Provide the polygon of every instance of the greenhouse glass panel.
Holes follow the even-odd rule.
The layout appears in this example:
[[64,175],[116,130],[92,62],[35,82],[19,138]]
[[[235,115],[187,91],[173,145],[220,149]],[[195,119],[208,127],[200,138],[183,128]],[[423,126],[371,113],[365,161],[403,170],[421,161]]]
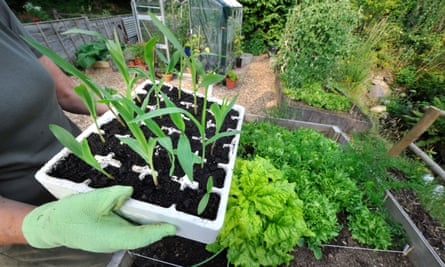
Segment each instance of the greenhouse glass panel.
[[202,55],[201,60],[206,70],[209,71],[213,70],[223,74],[234,65],[234,60],[233,41],[237,34],[241,34],[242,20],[242,5],[234,0],[189,0],[190,6],[190,24],[191,30],[190,45],[192,50],[195,54],[207,51],[215,55]]

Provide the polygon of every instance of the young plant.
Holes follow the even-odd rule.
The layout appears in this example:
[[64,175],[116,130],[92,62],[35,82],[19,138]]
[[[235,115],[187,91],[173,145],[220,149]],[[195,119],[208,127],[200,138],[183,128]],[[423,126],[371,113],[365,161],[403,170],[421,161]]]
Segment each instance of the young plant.
[[[218,139],[222,137],[222,133],[220,133],[221,129],[227,115],[232,108],[236,102],[238,96],[236,96],[229,102],[226,98],[222,100],[221,106],[220,104],[219,106],[216,102],[211,105],[210,108],[214,116],[215,122],[215,135],[206,142],[208,142],[212,141],[211,152],[212,156],[213,154],[216,143],[216,141],[217,140],[213,141],[214,139]],[[237,134],[241,132],[238,131],[234,131],[230,132],[224,133],[224,136]]]
[[[23,37],[26,42],[37,50],[41,53],[47,56],[56,64],[62,69],[66,72],[78,78],[95,94],[99,101],[109,98],[111,98],[114,91],[103,88],[98,85],[82,72],[75,67],[50,49],[30,39]],[[120,123],[123,124],[119,118],[114,112],[109,104],[107,104],[108,107],[115,116]]]
[[206,192],[201,199],[198,205],[198,209],[197,211],[198,215],[202,214],[207,206],[209,201],[213,186],[213,178],[214,177],[210,176],[207,181],[206,188]]
[[75,155],[110,179],[114,179],[114,177],[103,169],[99,162],[96,159],[92,153],[89,147],[87,139],[83,139],[82,142],[78,142],[74,136],[69,132],[63,128],[57,125],[51,124],[49,127],[51,131],[59,141],[61,143],[71,151]]
[[90,92],[86,87],[84,84],[83,84],[76,86],[74,89],[75,93],[83,100],[86,106],[95,125],[97,131],[102,142],[105,142],[105,140],[98,124],[97,121],[96,101],[94,95],[90,93]]
[[[197,114],[197,106],[198,76],[203,77],[203,80],[209,80],[205,82],[212,81],[215,83],[222,80],[224,78],[212,73],[208,74],[205,73],[204,68],[198,58],[199,54],[191,54],[191,56],[187,56],[184,51],[184,48],[176,37],[157,17],[150,13],[149,15],[155,25],[160,31],[164,33],[168,40],[172,43],[174,48],[179,51],[178,54],[181,55],[182,62],[189,67],[191,71],[193,92],[194,92],[194,113]],[[208,75],[211,77],[209,79],[205,78]],[[203,113],[205,113],[205,109],[203,109]],[[204,87],[204,84],[200,85]]]
[[[197,163],[201,163],[204,159],[198,157],[196,154],[191,151],[191,147],[188,138],[184,133],[185,129],[185,123],[183,126],[183,122],[179,122],[179,117],[172,115],[175,113],[179,114],[183,114],[192,120],[199,129],[200,132],[205,130],[196,119],[192,114],[185,110],[177,107],[168,107],[159,109],[152,111],[148,113],[139,114],[129,123],[138,123],[142,121],[146,123],[152,119],[152,118],[164,115],[170,115],[173,121],[176,121],[176,125],[179,125],[179,129],[183,129],[179,137],[177,148],[175,151],[179,162],[184,172],[192,182],[193,180],[193,165]],[[168,101],[165,103],[169,103]]]
[[125,59],[124,53],[121,45],[116,30],[114,33],[114,40],[108,40],[106,36],[97,32],[87,30],[77,29],[70,29],[62,34],[82,34],[94,36],[98,38],[104,43],[110,55],[113,62],[120,73],[125,82],[126,86],[126,97],[130,99],[132,98],[132,90],[136,81],[139,79],[139,76],[130,74],[135,71],[130,70],[127,66]]
[[238,75],[231,69],[227,72],[226,76],[231,80],[234,81],[238,81],[240,79]]
[[157,174],[153,162],[153,156],[155,147],[157,142],[156,138],[149,138],[148,140],[143,136],[137,136],[136,139],[129,137],[118,137],[122,142],[126,144],[134,151],[141,156],[148,165],[150,169],[150,173],[153,179],[153,182],[155,186],[159,185]]

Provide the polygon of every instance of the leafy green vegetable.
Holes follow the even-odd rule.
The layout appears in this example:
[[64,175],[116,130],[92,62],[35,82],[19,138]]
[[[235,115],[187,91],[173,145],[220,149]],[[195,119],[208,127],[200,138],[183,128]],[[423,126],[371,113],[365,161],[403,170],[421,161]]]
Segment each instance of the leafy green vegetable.
[[289,254],[297,244],[302,237],[314,235],[307,227],[303,215],[303,203],[294,191],[295,183],[289,183],[285,178],[282,172],[274,167],[268,160],[257,156],[253,161],[237,159],[233,178],[224,226],[217,238],[216,242],[207,246],[210,251],[216,252],[223,248],[227,248],[227,259],[236,266],[275,266],[285,263],[289,263],[293,256]]
[[92,65],[97,61],[106,60],[109,54],[109,53],[105,44],[102,40],[96,40],[89,43],[84,44],[80,45],[77,47],[76,56],[76,63],[81,67],[85,69],[88,68]]
[[351,102],[347,97],[342,95],[327,91],[323,89],[321,83],[307,83],[303,84],[301,88],[286,88],[282,91],[285,95],[294,100],[299,100],[303,101],[309,105],[314,107],[323,108],[328,110],[339,111],[348,111],[352,107]]
[[[238,155],[250,159],[257,157],[268,158],[275,167],[279,167],[288,181],[297,184],[295,191],[304,203],[304,218],[309,228],[315,235],[304,239],[307,245],[314,253],[317,258],[321,257],[321,246],[336,237],[346,222],[355,239],[365,245],[385,249],[392,241],[393,236],[399,231],[383,211],[383,197],[387,188],[394,188],[397,184],[389,178],[388,169],[398,167],[407,167],[398,163],[393,159],[387,159],[386,152],[382,147],[374,142],[371,146],[362,147],[356,136],[355,145],[347,145],[343,147],[313,129],[301,128],[291,130],[266,121],[255,123],[244,123],[243,126]],[[376,233],[382,233],[378,236],[368,231],[361,231],[361,229],[372,229]],[[372,212],[364,212],[372,207]],[[343,215],[343,221],[338,220]]]

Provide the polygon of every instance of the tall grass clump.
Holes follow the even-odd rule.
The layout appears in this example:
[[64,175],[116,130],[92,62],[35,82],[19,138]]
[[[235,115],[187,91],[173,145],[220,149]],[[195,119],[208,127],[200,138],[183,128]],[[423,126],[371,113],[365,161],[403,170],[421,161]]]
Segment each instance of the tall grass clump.
[[348,56],[342,60],[337,71],[334,76],[334,79],[338,89],[339,89],[345,94],[352,98],[358,98],[360,95],[366,88],[367,81],[370,77],[371,72],[376,65],[379,46],[385,39],[388,35],[388,32],[391,31],[390,26],[386,19],[383,19],[371,25],[365,26],[365,27],[358,36],[357,40],[352,47]]

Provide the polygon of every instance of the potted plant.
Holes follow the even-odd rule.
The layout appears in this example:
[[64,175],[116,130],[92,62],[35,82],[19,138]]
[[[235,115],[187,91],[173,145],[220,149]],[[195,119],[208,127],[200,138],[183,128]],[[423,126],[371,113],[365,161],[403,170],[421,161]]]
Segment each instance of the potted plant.
[[[82,44],[77,47],[76,56],[76,64],[84,69],[90,68],[92,66],[96,63],[106,61],[109,55],[109,54],[104,42],[101,40],[96,40],[89,43]],[[109,66],[107,61],[106,64]]]
[[237,82],[240,78],[239,77],[237,73],[231,69],[226,73],[226,79],[225,77],[226,85],[227,89],[234,89],[236,86]]
[[145,67],[145,63],[143,59],[144,57],[144,43],[138,42],[136,43],[131,45],[127,45],[123,51],[125,59],[128,63],[128,65],[132,67],[137,66],[143,68]]
[[163,78],[165,82],[169,82],[173,80],[175,69],[176,71],[176,65],[180,62],[180,58],[181,54],[180,51],[177,51],[171,55],[171,58],[169,62],[166,57],[161,53],[156,53],[159,58],[159,60],[157,60],[157,66],[158,66],[157,70],[159,74],[159,76]]
[[[117,35],[115,33],[115,41],[105,40],[113,60],[127,84],[127,89],[124,95],[115,94],[113,90],[99,86],[55,53],[33,41],[26,41],[48,56],[65,71],[80,78],[84,83],[75,88],[76,93],[84,99],[95,122],[76,139],[63,129],[55,125],[49,127],[65,147],[45,165],[35,176],[49,191],[59,198],[76,193],[88,191],[94,188],[118,184],[132,185],[135,191],[132,197],[118,212],[129,219],[139,223],[168,222],[177,226],[177,235],[206,243],[213,242],[223,224],[232,174],[245,108],[235,104],[236,98],[229,101],[208,97],[207,92],[210,86],[224,78],[223,75],[205,74],[197,61],[185,61],[191,68],[202,75],[202,81],[200,85],[206,89],[204,94],[189,92],[156,80],[154,68],[154,48],[157,40],[149,40],[144,47],[144,58],[148,65],[148,71],[127,67]],[[179,43],[164,25],[152,16],[154,22],[170,39],[181,56],[185,56]],[[95,98],[110,106],[110,110],[100,118],[95,117]],[[134,89],[133,84],[142,76],[148,80]],[[72,32],[99,35],[88,31],[77,30]],[[166,203],[156,197],[168,197]],[[68,167],[74,163],[77,167]]]

